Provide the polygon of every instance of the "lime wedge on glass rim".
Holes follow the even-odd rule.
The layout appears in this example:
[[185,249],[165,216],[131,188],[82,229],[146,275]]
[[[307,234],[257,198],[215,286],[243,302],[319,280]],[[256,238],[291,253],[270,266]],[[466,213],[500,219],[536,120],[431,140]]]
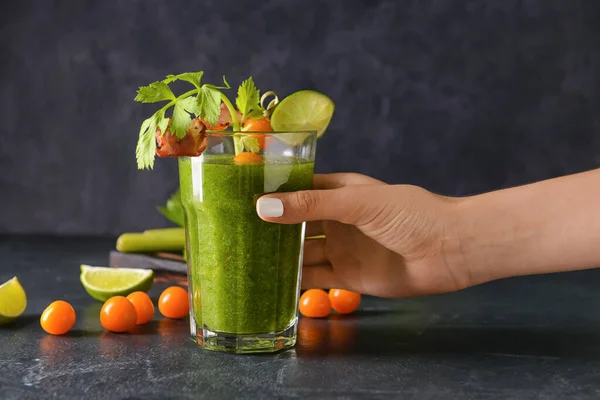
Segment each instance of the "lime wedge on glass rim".
[[152,269],[115,268],[107,267],[93,266],[82,264],[81,269],[80,280],[85,289],[90,296],[100,301],[105,301],[114,296],[126,296],[136,291],[147,292],[151,287],[153,283],[154,273]]
[[[319,92],[310,90],[302,90],[293,93],[286,97],[280,102],[276,106],[270,118],[271,126],[274,131],[279,132],[316,131],[318,139],[324,134],[332,118],[335,108],[335,103],[327,96]],[[300,133],[296,135],[283,135],[278,138],[288,144],[293,145],[299,144],[306,139],[306,135]]]
[[14,277],[1,285],[0,286],[0,325],[8,323],[12,321],[23,314],[27,306],[27,298],[24,290],[17,277]]

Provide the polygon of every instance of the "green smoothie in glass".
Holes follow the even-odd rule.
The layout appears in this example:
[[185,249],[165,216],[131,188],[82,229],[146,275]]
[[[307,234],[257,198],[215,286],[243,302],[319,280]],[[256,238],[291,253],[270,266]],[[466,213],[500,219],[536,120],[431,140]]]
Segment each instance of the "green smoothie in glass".
[[[289,225],[270,223],[261,220],[256,213],[256,199],[267,193],[306,190],[312,187],[316,142],[331,120],[334,108],[330,99],[318,92],[300,91],[286,97],[281,102],[273,92],[267,92],[261,99],[251,77],[240,85],[234,105],[222,91],[229,86],[200,85],[201,73],[189,73],[173,76],[140,89],[135,100],[148,102],[169,101],[166,105],[142,124],[136,155],[139,168],[152,168],[154,153],[150,156],[148,148],[161,157],[178,157],[181,200],[184,208],[190,303],[190,321],[192,337],[206,349],[238,353],[273,352],[292,347],[296,341],[297,307],[299,294],[305,224]],[[191,82],[197,89],[175,98],[167,84],[175,80]],[[165,118],[165,110],[174,106],[172,117]],[[275,98],[265,106],[266,94]],[[154,131],[156,135],[148,139],[149,133]]]
[[[260,195],[271,192],[311,189],[314,162],[295,158],[266,159],[263,163],[236,164],[232,155],[204,155],[199,159],[185,157],[179,159],[180,187],[186,220],[188,274],[191,288],[193,317],[197,325],[214,332],[245,335],[252,334],[270,334],[284,331],[295,323],[303,231],[303,225],[281,225],[264,222],[256,214],[255,204]],[[193,179],[201,174],[202,180]]]

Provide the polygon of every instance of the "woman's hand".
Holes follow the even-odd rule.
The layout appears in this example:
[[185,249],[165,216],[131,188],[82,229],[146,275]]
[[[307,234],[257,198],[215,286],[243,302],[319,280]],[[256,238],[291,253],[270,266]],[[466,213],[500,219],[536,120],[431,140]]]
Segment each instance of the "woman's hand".
[[460,263],[461,258],[457,232],[456,207],[457,200],[439,196],[418,187],[405,185],[393,186],[363,175],[355,174],[315,175],[314,190],[268,195],[260,199],[257,205],[258,213],[265,221],[288,224],[308,221],[306,236],[326,235],[326,238],[306,239],[304,251],[303,288],[340,288],[383,297],[402,297],[458,290],[470,285],[470,274],[465,264]]
[[418,187],[403,185],[390,185],[362,175],[354,174],[315,175],[313,190],[265,195],[257,202],[257,212],[264,220],[276,223],[290,224],[307,221],[307,236],[323,235],[327,238],[306,240],[302,287],[340,288],[383,297],[403,297],[453,291],[484,282],[508,277],[600,267],[600,169],[460,199],[438,196]]

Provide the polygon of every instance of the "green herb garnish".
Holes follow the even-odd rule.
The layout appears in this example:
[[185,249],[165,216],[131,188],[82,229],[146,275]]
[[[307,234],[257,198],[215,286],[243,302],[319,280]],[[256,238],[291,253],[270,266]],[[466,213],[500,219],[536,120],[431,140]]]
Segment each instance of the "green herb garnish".
[[184,211],[181,199],[180,191],[178,190],[171,195],[164,206],[158,207],[158,211],[168,219],[175,224],[182,227],[184,226]]
[[244,149],[251,152],[258,153],[260,150],[260,146],[257,138],[245,135],[239,134],[235,134],[234,139],[235,153],[236,155],[244,151]]
[[[138,169],[153,169],[156,152],[156,132],[158,128],[163,136],[168,127],[175,136],[180,139],[184,138],[191,122],[192,118],[200,118],[212,125],[216,124],[220,115],[221,101],[225,104],[231,114],[232,126],[235,131],[241,131],[243,122],[249,117],[258,118],[262,115],[264,111],[260,104],[260,94],[251,77],[244,81],[240,86],[237,93],[236,104],[242,116],[242,121],[238,119],[236,110],[232,103],[222,91],[231,87],[223,75],[223,86],[201,83],[203,72],[199,71],[166,76],[164,80],[151,83],[138,89],[135,101],[143,103],[151,103],[168,102],[143,122],[140,129],[138,142],[136,148],[136,157]],[[234,138],[236,154],[246,149],[255,152],[259,151],[258,139],[236,135]],[[168,84],[176,81],[184,81],[192,84],[195,88],[179,96],[175,95]],[[173,107],[170,122],[165,113]]]
[[239,86],[237,94],[236,103],[238,109],[242,115],[242,123],[248,118],[261,118],[264,111],[260,104],[260,92],[256,87],[253,81],[252,77],[250,77]]

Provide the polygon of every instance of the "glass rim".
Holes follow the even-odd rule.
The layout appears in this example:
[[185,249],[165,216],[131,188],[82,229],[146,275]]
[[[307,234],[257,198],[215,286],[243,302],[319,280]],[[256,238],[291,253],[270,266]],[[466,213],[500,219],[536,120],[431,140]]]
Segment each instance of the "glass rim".
[[257,135],[255,134],[263,135],[261,134],[268,135],[277,136],[297,134],[311,135],[317,136],[318,131],[314,130],[290,131],[244,131],[222,130],[212,130],[208,129],[204,132],[207,136],[222,137],[230,137],[236,134],[245,135]]

